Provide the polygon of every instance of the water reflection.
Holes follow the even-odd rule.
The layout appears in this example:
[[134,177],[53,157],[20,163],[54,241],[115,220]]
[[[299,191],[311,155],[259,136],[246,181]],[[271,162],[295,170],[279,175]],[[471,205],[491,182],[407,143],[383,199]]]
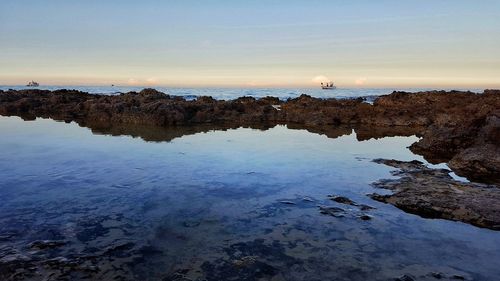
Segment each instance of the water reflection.
[[[78,124],[83,127],[89,127],[94,134],[99,134],[115,136],[119,136],[123,135],[127,136],[138,137],[146,141],[158,142],[167,141],[167,142],[185,135],[191,135],[199,133],[206,133],[212,131],[225,131],[233,129],[244,128],[265,131],[280,125],[271,123],[247,124],[238,123],[232,124],[228,123],[224,124],[202,124],[187,126],[177,126],[165,127],[118,123],[103,123],[78,121]],[[289,129],[296,130],[305,130],[312,133],[326,136],[333,139],[346,135],[350,135],[354,131],[359,141],[388,137],[401,136],[410,136],[417,135],[422,131],[423,127],[411,127],[401,126],[383,127],[379,126],[377,127],[360,124],[353,126],[344,125],[332,126],[310,126],[302,124],[294,124],[292,123],[285,126]]]
[[[500,273],[493,261],[500,259],[500,238],[497,232],[448,221],[423,219],[371,200],[365,194],[374,192],[369,183],[389,176],[389,168],[370,162],[374,158],[395,158],[401,160],[424,160],[405,148],[417,139],[410,133],[391,128],[381,132],[363,128],[323,128],[274,126],[253,128],[234,128],[230,126],[165,129],[124,126],[85,125],[95,133],[139,137],[155,143],[132,138],[95,135],[77,125],[38,119],[33,122],[25,122],[18,118],[1,117],[0,122],[0,199],[0,259],[2,263],[1,279],[15,279],[11,273],[14,268],[18,279],[68,278],[74,280],[86,278],[97,280],[387,280],[406,274],[423,280],[448,279],[456,275],[467,279],[492,280]],[[349,205],[330,200],[332,194],[348,197],[357,205]],[[407,137],[380,137],[391,134],[411,135]],[[364,215],[370,216],[372,220],[363,220]],[[364,204],[375,209],[362,208]]]

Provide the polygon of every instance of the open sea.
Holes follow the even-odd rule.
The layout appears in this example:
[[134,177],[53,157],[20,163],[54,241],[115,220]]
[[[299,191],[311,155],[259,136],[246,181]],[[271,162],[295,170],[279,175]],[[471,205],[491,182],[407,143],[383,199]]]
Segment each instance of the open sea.
[[[304,94],[320,98],[348,98],[367,97],[368,101],[378,96],[392,93],[394,91],[400,91],[415,92],[431,90],[440,90],[442,89],[424,88],[338,88],[334,90],[323,90],[319,88],[184,88],[162,87],[151,87],[163,92],[172,95],[185,97],[187,99],[193,99],[199,96],[211,96],[216,99],[225,100],[235,99],[244,96],[248,96],[258,98],[269,96],[273,96],[285,100],[289,98],[294,98]],[[139,91],[145,88],[144,86],[139,87],[121,86],[39,86],[34,89],[52,90],[63,89],[72,89],[97,94],[102,94],[113,95],[133,91]],[[34,87],[18,86],[4,86],[0,85],[0,90],[16,89],[14,90],[32,88]],[[453,89],[456,90],[469,90],[475,92],[481,92],[485,89]]]

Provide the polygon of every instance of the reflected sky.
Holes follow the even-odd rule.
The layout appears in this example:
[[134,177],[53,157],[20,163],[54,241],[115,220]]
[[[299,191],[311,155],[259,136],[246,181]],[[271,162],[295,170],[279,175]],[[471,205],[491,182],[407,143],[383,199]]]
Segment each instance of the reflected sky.
[[146,85],[169,86],[298,87],[318,86],[321,79],[333,79],[342,87],[499,87],[500,62],[499,2],[492,0],[475,1],[453,0],[398,1],[394,0],[374,1],[363,0],[353,1],[300,0],[286,1],[231,1],[221,0],[199,1],[98,1],[21,0],[0,2],[0,85],[24,85],[33,78],[43,85]]

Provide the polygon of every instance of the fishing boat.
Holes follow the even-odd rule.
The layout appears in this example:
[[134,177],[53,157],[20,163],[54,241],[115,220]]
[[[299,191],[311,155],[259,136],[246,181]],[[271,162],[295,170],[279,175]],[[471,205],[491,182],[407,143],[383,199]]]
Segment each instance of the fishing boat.
[[39,83],[34,81],[29,82],[26,86],[29,87],[38,87],[39,85]]
[[330,82],[325,83],[321,83],[321,88],[324,90],[331,90],[336,89],[336,87],[333,82],[330,81]]

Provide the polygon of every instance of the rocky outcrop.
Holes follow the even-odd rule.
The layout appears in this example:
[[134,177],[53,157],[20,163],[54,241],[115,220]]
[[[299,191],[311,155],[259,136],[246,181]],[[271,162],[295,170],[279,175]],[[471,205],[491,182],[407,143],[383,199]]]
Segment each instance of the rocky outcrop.
[[272,105],[276,102],[280,103],[277,99],[269,98],[257,100],[252,98],[241,98],[230,101],[218,101],[208,97],[201,97],[195,100],[188,101],[183,98],[170,96],[152,89],[146,89],[138,93],[132,92],[115,96],[93,95],[77,91],[61,90],[52,92],[39,90],[12,91],[0,93],[0,114],[21,116],[26,118],[43,117],[67,121],[81,121],[91,123],[111,123],[115,124],[124,123],[130,124],[162,126],[213,123],[219,123],[227,121],[236,122],[253,122],[257,123],[269,120],[276,120],[277,111]]
[[450,167],[459,175],[465,176],[471,179],[492,183],[500,183],[500,176],[500,91],[489,90],[484,92],[478,99],[477,95],[465,96],[462,104],[436,116],[430,126],[424,131],[422,139],[411,146],[412,152],[423,155],[430,163],[449,162]]
[[455,155],[449,162],[449,167],[457,174],[468,178],[472,180],[498,184],[500,180],[500,146],[493,144],[479,144],[463,150]]
[[500,108],[491,115],[485,118],[478,130],[470,129],[472,131],[478,131],[471,145],[461,150],[450,159],[449,165],[457,174],[469,177],[474,180],[479,180],[497,183],[500,181],[499,177],[500,173]]
[[500,189],[494,186],[489,186],[484,184],[460,182],[453,179],[449,174],[450,170],[428,168],[422,163],[418,161],[405,162],[396,160],[376,159],[374,162],[397,168],[393,173],[399,179],[382,180],[373,184],[377,188],[390,189],[394,194],[387,195],[371,194],[372,199],[391,204],[407,212],[427,218],[439,218],[464,222],[477,226],[500,231]]
[[389,95],[379,97],[371,104],[367,103],[361,98],[344,100],[315,98],[305,95],[285,101],[272,97],[258,99],[246,97],[226,101],[205,97],[190,100],[165,94],[152,89],[146,89],[140,92],[130,92],[115,96],[97,95],[71,90],[46,91],[33,89],[16,91],[0,91],[0,115],[19,116],[29,120],[38,117],[50,118],[69,122],[74,121],[82,125],[97,130],[113,128],[117,134],[125,127],[136,126],[136,133],[141,131],[141,127],[153,126],[166,127],[182,125],[206,125],[223,127],[256,126],[269,127],[278,124],[286,124],[290,127],[302,127],[331,136],[337,136],[350,133],[354,127],[360,140],[401,134],[422,136],[422,139],[410,147],[414,152],[423,155],[429,162],[449,162],[451,168],[458,174],[476,180],[494,183],[499,183],[499,170],[500,90],[488,90],[481,94],[453,91],[434,91],[417,93],[395,92]]

